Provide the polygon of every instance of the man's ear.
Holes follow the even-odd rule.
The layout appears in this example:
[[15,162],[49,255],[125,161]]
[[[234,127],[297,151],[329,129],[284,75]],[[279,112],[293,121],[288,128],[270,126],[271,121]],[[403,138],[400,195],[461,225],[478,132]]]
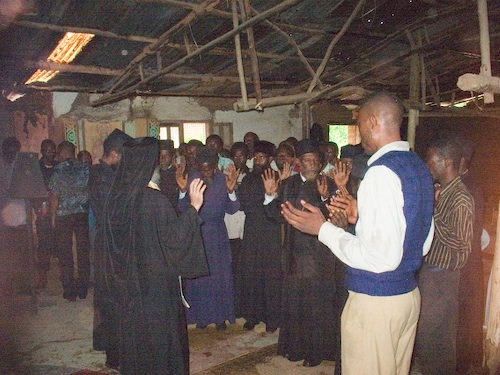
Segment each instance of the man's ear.
[[443,157],[443,161],[446,168],[454,167],[453,166],[453,162],[451,158],[447,157]]

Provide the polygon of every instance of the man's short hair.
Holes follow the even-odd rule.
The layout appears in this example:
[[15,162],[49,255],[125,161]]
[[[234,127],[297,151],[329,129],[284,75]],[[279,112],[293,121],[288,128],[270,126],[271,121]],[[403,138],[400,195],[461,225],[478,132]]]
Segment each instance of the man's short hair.
[[460,165],[461,158],[463,157],[463,150],[465,143],[463,136],[459,133],[450,131],[444,131],[437,134],[437,136],[432,139],[429,144],[428,147],[436,150],[438,155],[444,158],[448,158],[452,160],[453,166],[458,169]]
[[234,156],[237,150],[241,150],[248,158],[249,150],[248,145],[243,142],[235,142],[232,146],[230,150],[231,157],[235,157]]
[[376,104],[384,107],[389,109],[391,114],[394,116],[395,125],[400,126],[402,122],[404,113],[404,106],[402,102],[398,97],[391,93],[383,90],[381,91],[376,91],[372,93],[363,99],[360,104],[359,109],[369,105]]
[[206,140],[205,144],[209,144],[207,143],[212,140],[216,141],[221,148],[223,147],[223,140],[219,135],[215,134],[210,134],[206,139]]
[[159,151],[166,150],[170,152],[174,152],[174,144],[172,140],[160,140],[159,143]]
[[51,146],[55,149],[56,149],[56,145],[54,141],[50,139],[44,139],[41,143],[41,147],[40,145],[41,150],[47,149],[46,148]]
[[76,146],[72,143],[68,141],[63,141],[58,145],[57,150],[58,154],[59,153],[64,150],[74,156],[75,156]]
[[276,154],[278,154],[282,151],[284,151],[287,155],[291,157],[295,157],[295,155],[294,148],[288,144],[284,143],[280,144],[276,151]]

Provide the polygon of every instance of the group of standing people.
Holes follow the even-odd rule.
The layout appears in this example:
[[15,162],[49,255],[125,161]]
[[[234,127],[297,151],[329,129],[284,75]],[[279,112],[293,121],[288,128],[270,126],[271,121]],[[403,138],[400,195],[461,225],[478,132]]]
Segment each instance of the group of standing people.
[[[45,285],[49,258],[57,247],[65,299],[86,298],[90,277],[89,209],[95,223],[91,231],[94,274],[94,349],[106,351],[106,366],[120,369],[122,374],[189,374],[188,323],[204,330],[210,323],[223,331],[239,317],[246,319],[242,329],[251,330],[262,321],[270,334],[279,329],[278,354],[311,368],[326,360],[336,361],[336,374],[408,374],[413,362],[424,375],[466,373],[470,366],[480,366],[481,347],[480,323],[482,288],[480,256],[476,247],[481,229],[482,204],[479,189],[468,180],[467,168],[472,154],[471,144],[455,134],[442,134],[429,145],[425,163],[401,140],[400,131],[404,110],[400,100],[385,92],[377,92],[366,98],[357,113],[362,146],[346,146],[344,158],[337,160],[338,148],[333,143],[288,139],[277,146],[250,132],[225,155],[221,137],[210,134],[205,144],[193,140],[174,151],[172,143],[147,137],[135,139],[116,129],[105,139],[103,158],[93,165],[75,160],[75,145],[63,141],[58,147],[50,140],[42,142],[40,165],[50,199],[37,201],[34,207],[37,216],[39,285]],[[78,272],[75,278],[71,248],[73,232],[77,241]],[[478,313],[458,313],[465,304]],[[474,337],[473,343],[463,344],[464,337]]]

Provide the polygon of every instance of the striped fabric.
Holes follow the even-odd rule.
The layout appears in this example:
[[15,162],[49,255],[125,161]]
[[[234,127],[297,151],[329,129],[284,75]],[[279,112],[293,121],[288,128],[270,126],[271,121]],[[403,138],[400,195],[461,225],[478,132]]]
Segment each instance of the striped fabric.
[[466,263],[472,247],[474,214],[474,202],[472,197],[459,176],[444,188],[440,193],[435,205],[434,215],[435,223],[435,232],[430,251],[424,260],[428,263],[443,269],[452,270],[462,269]]

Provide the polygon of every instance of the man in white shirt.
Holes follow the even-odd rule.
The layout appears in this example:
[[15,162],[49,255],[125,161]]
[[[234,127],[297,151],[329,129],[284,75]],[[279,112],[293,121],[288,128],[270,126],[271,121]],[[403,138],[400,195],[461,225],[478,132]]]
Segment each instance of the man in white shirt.
[[358,201],[351,198],[338,198],[331,209],[344,209],[351,223],[356,223],[356,235],[351,234],[325,220],[319,209],[303,201],[303,210],[296,209],[287,202],[282,207],[284,216],[291,225],[304,232],[315,235],[343,262],[347,265],[346,286],[349,291],[349,296],[342,315],[342,373],[346,375],[355,374],[408,374],[411,360],[420,308],[420,295],[415,277],[423,256],[428,250],[433,236],[433,188],[432,179],[424,163],[414,153],[409,151],[409,144],[400,140],[400,128],[404,110],[400,100],[385,92],[378,92],[369,96],[360,107],[358,121],[362,144],[366,152],[372,155],[367,163],[369,167],[358,191]]

